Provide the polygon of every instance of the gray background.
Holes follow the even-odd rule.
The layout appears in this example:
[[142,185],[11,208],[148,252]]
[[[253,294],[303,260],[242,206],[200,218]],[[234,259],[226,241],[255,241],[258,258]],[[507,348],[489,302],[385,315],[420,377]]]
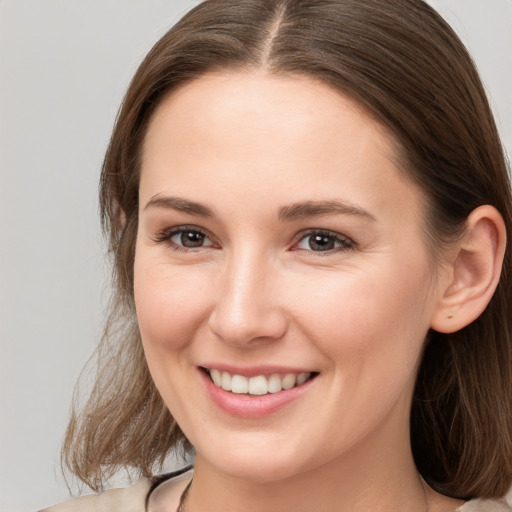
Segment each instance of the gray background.
[[[119,103],[135,68],[158,37],[194,4],[195,0],[0,0],[0,451],[0,512],[33,511],[69,497],[59,469],[59,446],[66,423],[73,386],[101,331],[102,311],[107,297],[104,282],[108,275],[97,217],[97,183],[100,166]],[[438,0],[430,2],[448,19],[471,49],[488,89],[508,154],[512,153],[512,0]]]

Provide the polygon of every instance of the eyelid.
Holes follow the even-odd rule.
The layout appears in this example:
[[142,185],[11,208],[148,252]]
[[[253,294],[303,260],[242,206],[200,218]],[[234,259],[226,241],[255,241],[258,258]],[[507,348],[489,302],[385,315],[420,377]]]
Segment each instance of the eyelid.
[[[357,243],[352,238],[337,232],[327,229],[315,228],[311,228],[301,232],[295,237],[292,250],[309,252],[317,256],[329,255],[338,252],[344,252],[357,249]],[[321,235],[331,237],[343,245],[342,246],[332,249],[324,251],[314,251],[311,249],[302,249],[297,247],[299,243],[307,237],[314,235]]]
[[[190,251],[197,251],[202,249],[211,248],[220,245],[215,241],[215,237],[206,230],[196,225],[179,225],[162,229],[151,236],[153,242],[166,244],[175,250]],[[194,248],[179,245],[171,241],[171,238],[177,234],[187,231],[196,232],[202,234],[211,241],[211,245],[205,246],[201,246]]]

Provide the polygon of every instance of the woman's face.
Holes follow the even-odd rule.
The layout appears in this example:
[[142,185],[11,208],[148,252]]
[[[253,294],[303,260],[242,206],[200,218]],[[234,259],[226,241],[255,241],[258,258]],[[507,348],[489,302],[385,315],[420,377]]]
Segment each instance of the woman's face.
[[396,170],[392,139],[353,102],[329,87],[306,77],[280,77],[257,74],[209,74],[177,90],[160,104],[150,124],[144,148],[140,189],[140,213],[135,262],[135,299],[141,334],[150,371],[166,404],[197,451],[197,458],[226,473],[256,480],[275,480],[354,458],[407,452],[410,401],[423,342],[439,297],[439,282],[435,280],[423,234],[422,212],[424,205],[421,192]]

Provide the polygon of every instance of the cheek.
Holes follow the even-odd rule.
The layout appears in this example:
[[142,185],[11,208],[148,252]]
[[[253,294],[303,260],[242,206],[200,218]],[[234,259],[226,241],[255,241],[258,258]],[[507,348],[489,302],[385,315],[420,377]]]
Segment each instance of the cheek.
[[208,310],[207,299],[210,293],[206,288],[209,281],[203,275],[201,271],[188,272],[184,269],[155,261],[151,261],[142,253],[135,260],[134,289],[136,311],[143,343],[148,357],[154,352],[171,351],[178,350],[186,344],[192,334],[199,326],[207,321],[207,314]]
[[[301,325],[308,338],[314,339],[317,346],[334,364],[339,364],[355,374],[362,374],[368,369],[377,374],[400,368],[410,371],[420,355],[423,341],[428,329],[430,308],[425,286],[430,275],[428,264],[412,265],[406,261],[392,260],[375,267],[369,265],[351,272],[327,275],[320,282],[317,278],[314,289],[310,285],[306,300],[296,306],[302,310],[296,315],[304,319]],[[304,281],[303,288],[308,284]],[[348,360],[351,364],[345,365]]]
[[205,283],[209,283],[201,271],[189,272],[186,268],[173,266],[162,262],[148,251],[149,255],[141,250],[136,255],[134,273],[134,292],[137,317],[143,346],[149,369],[155,384],[167,406],[179,424],[185,424],[186,417],[182,415],[193,403],[193,399],[183,392],[185,379],[190,378],[187,354],[190,349],[190,341],[199,329],[207,323],[208,313],[207,298],[211,292],[205,289]]

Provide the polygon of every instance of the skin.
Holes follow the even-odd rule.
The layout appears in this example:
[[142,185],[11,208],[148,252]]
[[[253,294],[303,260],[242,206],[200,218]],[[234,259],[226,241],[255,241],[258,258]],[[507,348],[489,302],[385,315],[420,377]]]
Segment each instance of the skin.
[[[141,334],[150,371],[164,400],[197,452],[194,480],[187,501],[187,511],[397,511],[449,511],[461,503],[435,493],[423,483],[415,468],[408,439],[410,402],[423,343],[453,273],[442,264],[434,274],[423,230],[424,198],[422,192],[395,168],[392,137],[350,100],[328,86],[306,77],[278,77],[259,72],[244,74],[209,74],[184,86],[163,101],[152,118],[145,141],[141,173],[139,223],[135,262],[135,299]],[[282,409],[260,418],[235,417],[218,408],[207,394],[198,368],[212,362],[246,368],[262,365],[277,365],[319,372],[303,394]],[[313,201],[336,201],[345,205],[344,211],[279,218],[285,206]],[[200,246],[184,248],[179,228],[205,234]],[[334,247],[325,252],[312,245],[311,230],[322,230]],[[208,217],[197,211],[182,211],[169,197],[195,202],[209,209]],[[177,505],[169,500],[167,511]]]

